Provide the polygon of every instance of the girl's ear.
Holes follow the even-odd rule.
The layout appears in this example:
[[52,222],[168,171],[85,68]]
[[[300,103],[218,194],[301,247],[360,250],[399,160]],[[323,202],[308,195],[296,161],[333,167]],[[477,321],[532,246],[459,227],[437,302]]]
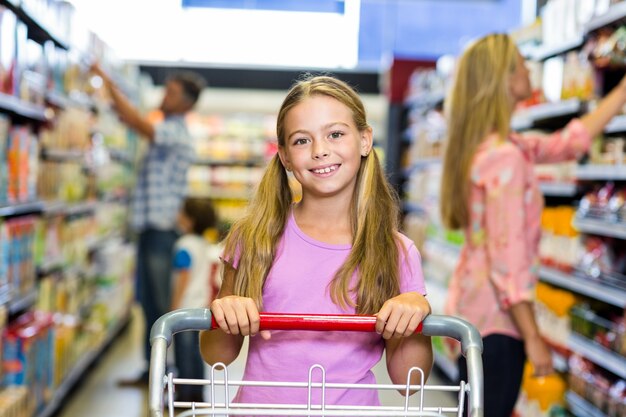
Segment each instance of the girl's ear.
[[369,127],[360,132],[361,138],[361,156],[368,156],[372,148],[373,144],[373,131],[371,127]]
[[287,171],[291,171],[291,166],[286,152],[283,146],[279,146],[278,149],[278,154],[281,162],[283,166]]

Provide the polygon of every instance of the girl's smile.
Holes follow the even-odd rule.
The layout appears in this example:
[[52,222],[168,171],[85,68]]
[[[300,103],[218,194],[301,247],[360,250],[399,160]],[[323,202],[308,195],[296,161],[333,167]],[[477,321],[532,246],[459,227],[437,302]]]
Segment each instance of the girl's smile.
[[322,177],[326,177],[331,176],[340,168],[341,164],[333,164],[331,165],[327,165],[315,168],[310,170],[310,171],[318,176]]

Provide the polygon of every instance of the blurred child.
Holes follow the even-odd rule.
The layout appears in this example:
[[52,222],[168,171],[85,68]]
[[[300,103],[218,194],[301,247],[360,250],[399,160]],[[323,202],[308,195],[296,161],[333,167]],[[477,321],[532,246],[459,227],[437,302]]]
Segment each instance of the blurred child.
[[[182,236],[176,241],[174,252],[172,286],[172,300],[171,309],[192,308],[206,308],[215,297],[219,289],[220,266],[218,245],[208,239],[210,233],[216,229],[217,223],[216,213],[210,201],[206,199],[188,198],[184,202],[178,215],[177,224]],[[185,378],[202,379],[204,375],[204,364],[199,351],[198,332],[183,332],[175,335],[175,362],[179,376]],[[177,390],[179,401],[200,402],[202,398],[202,386],[181,386]]]

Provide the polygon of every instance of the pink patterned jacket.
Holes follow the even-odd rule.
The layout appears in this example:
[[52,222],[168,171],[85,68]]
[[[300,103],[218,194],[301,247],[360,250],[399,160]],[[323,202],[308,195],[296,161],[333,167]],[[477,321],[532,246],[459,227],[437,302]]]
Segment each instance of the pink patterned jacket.
[[470,222],[465,231],[466,242],[462,249],[459,262],[451,279],[445,313],[461,317],[475,325],[483,336],[496,333],[522,338],[508,311],[511,306],[519,302],[532,300],[537,279],[538,249],[540,234],[540,220],[544,202],[533,169],[534,163],[553,163],[579,158],[588,150],[592,138],[579,120],[573,120],[562,130],[550,135],[530,134],[511,134],[507,140],[501,140],[497,134],[488,135],[476,153],[471,170],[470,213]]

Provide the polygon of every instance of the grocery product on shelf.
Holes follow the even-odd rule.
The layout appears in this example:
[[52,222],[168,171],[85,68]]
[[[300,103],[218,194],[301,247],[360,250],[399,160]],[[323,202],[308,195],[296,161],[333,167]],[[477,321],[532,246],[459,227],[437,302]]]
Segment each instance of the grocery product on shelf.
[[242,113],[205,115],[196,113],[188,114],[189,128],[193,138],[197,161],[188,171],[188,194],[192,196],[208,197],[214,200],[214,205],[221,220],[228,223],[242,216],[245,212],[248,200],[252,195],[264,172],[266,163],[277,152],[275,132],[275,115]]
[[516,414],[528,417],[566,417],[567,413],[565,407],[566,381],[561,375],[555,374],[539,377],[533,376],[532,364],[527,363],[524,372],[522,384],[522,394],[516,406]]
[[[605,415],[616,416],[623,401],[623,383],[619,378],[625,363],[622,347],[626,281],[626,234],[622,233],[625,197],[622,168],[624,161],[624,140],[626,129],[622,116],[617,116],[605,130],[605,136],[595,138],[589,155],[580,163],[555,164],[536,167],[536,175],[547,202],[541,221],[543,233],[540,248],[540,257],[543,264],[538,270],[540,280],[551,284],[540,283],[537,288],[535,308],[539,328],[554,348],[559,371],[567,371],[567,357],[582,355],[593,361],[598,373],[611,375],[605,382],[597,376],[592,380],[601,385],[601,395],[586,387],[576,394]],[[618,64],[622,69],[624,4],[613,6],[608,2],[551,0],[542,12],[543,44],[536,48],[523,48],[523,53],[531,58],[528,65],[533,93],[514,113],[512,128],[518,131],[537,130],[552,132],[595,107],[596,102],[618,82],[622,72],[615,69]],[[431,96],[423,87],[409,102],[405,121],[409,127],[402,130],[404,140],[411,141],[409,149],[400,149],[404,179],[403,198],[405,205],[403,224],[406,233],[420,244],[427,287],[438,297],[445,294],[445,287],[455,265],[462,239],[443,230],[438,219],[438,190],[441,176],[440,155],[441,144],[431,138],[445,138],[445,126],[438,128],[433,115],[442,116],[436,104],[425,105]],[[572,392],[564,393],[567,384],[573,392],[571,375],[565,381],[554,376],[555,397],[551,400],[539,399],[546,389],[527,384],[518,409],[519,417],[564,416],[566,408],[577,417],[592,415],[585,407],[581,408]],[[455,349],[436,341],[437,355],[444,356]]]
[[[0,312],[2,375],[0,382],[0,416],[20,417],[49,416],[69,389],[126,320],[133,296],[134,247],[124,241],[128,193],[134,168],[135,140],[94,92],[82,60],[86,51],[111,67],[119,68],[105,46],[97,37],[72,26],[73,6],[67,2],[24,0],[20,2],[1,2],[0,17]],[[124,68],[125,75],[138,76],[132,69]],[[70,33],[75,50],[69,51]]]
[[592,363],[574,354],[569,361],[569,373],[568,377],[569,389],[578,396],[589,403],[594,408],[599,412],[609,417],[622,417],[626,415],[626,381],[622,380],[599,368]]

